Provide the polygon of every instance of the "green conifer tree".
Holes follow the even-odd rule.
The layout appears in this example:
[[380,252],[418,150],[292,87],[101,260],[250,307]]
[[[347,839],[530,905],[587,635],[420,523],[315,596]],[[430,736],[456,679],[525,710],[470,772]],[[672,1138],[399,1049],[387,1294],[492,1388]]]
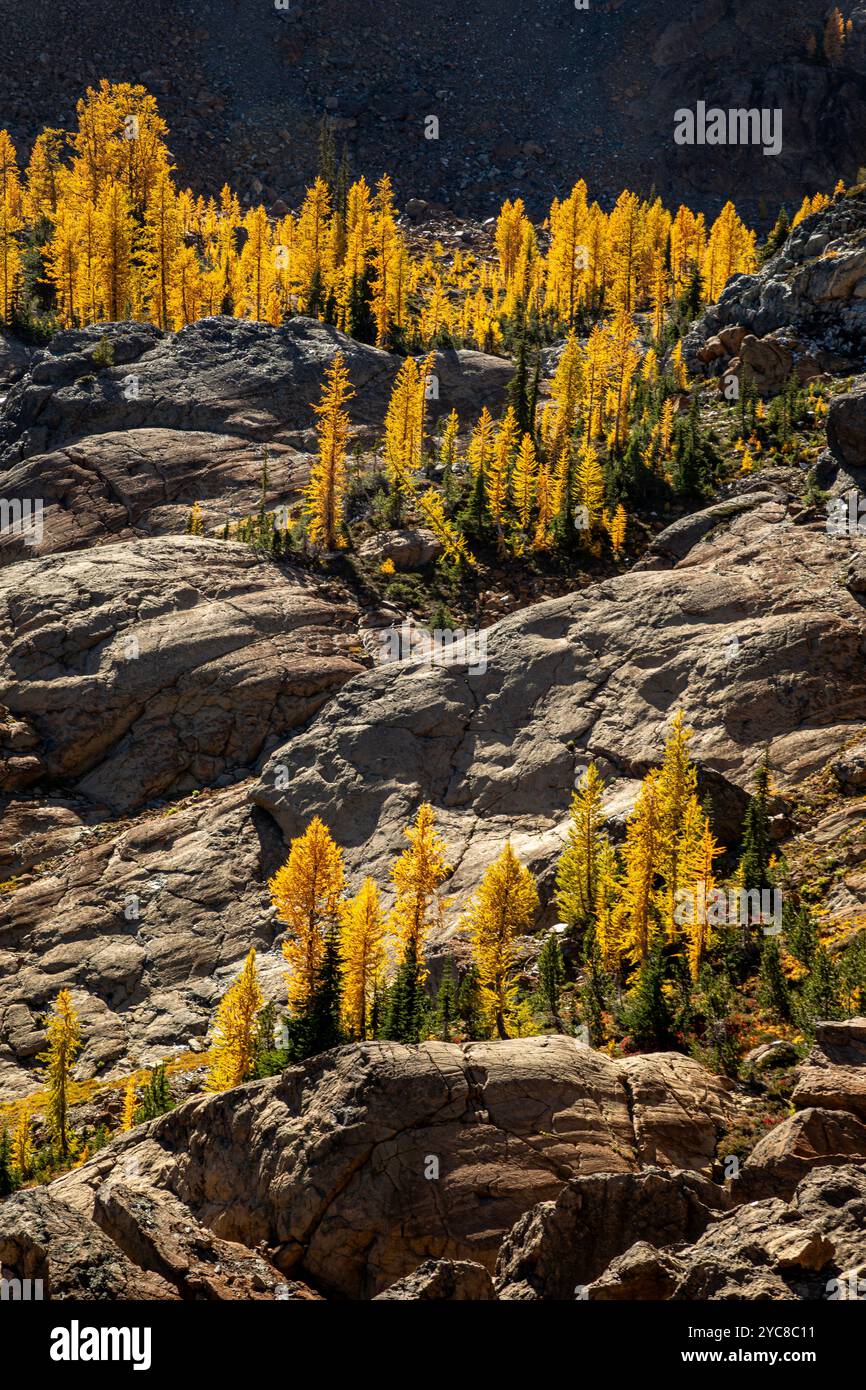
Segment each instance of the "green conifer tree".
[[539,985],[542,996],[556,1024],[560,1026],[559,1010],[561,989],[565,979],[565,967],[558,936],[552,932],[545,941],[538,958]]
[[484,1021],[478,967],[473,963],[468,968],[461,982],[458,994],[458,1011],[465,1032],[469,1040],[478,1040],[484,1036]]
[[10,1195],[14,1191],[17,1184],[12,1162],[12,1145],[8,1130],[5,1126],[0,1132],[0,1198]]
[[[759,766],[755,779],[755,790],[749,801],[744,819],[743,836],[743,851],[740,863],[742,887],[748,894],[756,890],[762,891],[771,887],[769,867],[771,852],[768,804],[769,800],[769,767],[766,753]],[[748,924],[743,922],[744,932]]]
[[444,1042],[450,1042],[457,1018],[457,986],[452,962],[450,957],[445,963],[435,1004],[433,1026],[436,1038]]
[[790,990],[782,966],[781,953],[778,940],[774,938],[767,938],[762,951],[758,987],[758,1000],[779,1022],[788,1022],[792,1019]]
[[811,971],[802,988],[797,1013],[797,1021],[804,1032],[811,1036],[814,1034],[814,1024],[820,1020],[836,1020],[844,1016],[841,997],[842,989],[838,972],[831,956],[824,946],[818,945],[814,954]]
[[382,1036],[393,1041],[412,1043],[420,1041],[427,1012],[427,1003],[421,979],[421,968],[414,945],[410,943],[407,949],[405,959],[399,967],[385,1004]]
[[287,1026],[289,1059],[299,1061],[338,1046],[344,1041],[340,1023],[341,967],[338,938],[335,930],[329,930],[325,940],[325,948],[315,985],[303,1010],[289,1020]]
[[666,979],[666,963],[661,947],[657,945],[645,959],[638,973],[637,978],[625,1001],[622,1011],[622,1023],[634,1047],[641,1051],[652,1051],[663,1050],[671,1046],[673,1039],[672,1016],[664,990]]

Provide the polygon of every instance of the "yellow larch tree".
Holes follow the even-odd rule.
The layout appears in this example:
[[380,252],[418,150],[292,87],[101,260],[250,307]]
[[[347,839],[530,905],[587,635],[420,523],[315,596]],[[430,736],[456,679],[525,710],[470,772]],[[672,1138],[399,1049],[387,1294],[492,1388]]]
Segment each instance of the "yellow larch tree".
[[655,889],[658,857],[661,845],[659,811],[658,771],[653,770],[644,779],[633,811],[628,819],[623,854],[623,872],[621,882],[621,897],[616,909],[616,918],[624,949],[633,962],[639,963],[646,959],[659,934]]
[[386,173],[378,182],[373,202],[373,263],[375,274],[373,285],[373,312],[377,333],[377,347],[390,347],[392,331],[403,324],[407,289],[405,275],[405,251],[397,229],[392,182]]
[[239,975],[226,991],[218,1006],[212,1026],[209,1042],[209,1068],[204,1088],[209,1091],[223,1091],[240,1084],[251,1077],[255,1066],[256,1018],[265,1001],[258,980],[255,948],[251,948]]
[[417,497],[418,510],[430,529],[443,545],[445,557],[461,565],[465,565],[469,568],[475,568],[477,564],[475,557],[469,549],[461,532],[447,517],[441,495],[436,489],[431,487]]
[[512,465],[519,437],[519,429],[514,408],[509,406],[496,434],[492,456],[485,480],[485,488],[487,507],[495,528],[500,548],[504,543],[505,513],[509,490]]
[[131,207],[123,186],[114,179],[107,179],[102,187],[94,213],[94,234],[96,254],[97,297],[105,318],[112,322],[125,319],[131,288],[131,253],[133,241],[133,227]]
[[46,271],[48,279],[55,289],[59,317],[65,326],[71,326],[75,320],[78,303],[78,290],[80,270],[79,251],[79,224],[71,207],[64,205],[58,212],[54,224],[53,235],[46,249]]
[[34,1156],[32,1130],[32,1111],[30,1102],[25,1100],[20,1103],[17,1122],[13,1133],[12,1144],[12,1163],[17,1170],[21,1180],[26,1180],[30,1174]]
[[375,249],[375,234],[372,195],[367,180],[363,177],[349,187],[346,206],[346,250],[340,266],[338,298],[338,326],[344,331],[350,331],[353,299],[360,293]]
[[455,468],[458,458],[458,440],[460,425],[459,419],[456,409],[452,409],[444,423],[438,447],[438,459],[442,469],[442,487],[445,498],[450,502],[453,494]]
[[609,236],[610,244],[609,257],[610,301],[613,310],[631,314],[635,306],[641,227],[641,206],[637,196],[627,191],[622,191],[610,216]]
[[592,445],[586,444],[580,451],[575,469],[575,490],[577,503],[585,508],[590,529],[594,528],[601,520],[603,509],[605,488],[604,477],[596,452]]
[[616,853],[608,838],[604,836],[600,841],[597,868],[597,881],[594,907],[595,937],[601,957],[603,968],[618,979],[621,971],[624,947],[622,916],[617,912],[620,890]]
[[535,448],[531,435],[524,433],[521,439],[515,462],[511,485],[511,500],[517,523],[524,537],[529,535],[538,474],[538,462]]
[[584,424],[584,442],[588,443],[598,438],[603,429],[605,403],[611,369],[611,346],[609,337],[601,325],[596,325],[589,334],[584,356],[581,408]]
[[657,342],[661,338],[665,322],[665,311],[670,297],[669,278],[665,268],[662,253],[658,251],[654,254],[651,277],[650,292],[652,335]]
[[192,323],[201,317],[202,306],[206,290],[195,247],[183,245],[178,251],[172,266],[172,277],[168,302],[169,315],[172,328],[176,330]]
[[571,445],[575,429],[583,383],[583,368],[581,348],[575,333],[571,331],[568,335],[551,384],[550,392],[554,410],[550,448],[551,460],[559,461]]
[[143,265],[145,286],[148,294],[153,321],[165,331],[173,326],[169,308],[175,261],[183,242],[177,197],[168,171],[161,171],[156,180],[145,220]]
[[485,405],[469,440],[466,457],[471,477],[475,480],[479,474],[486,480],[494,455],[495,441],[495,429],[493,419],[488,409]]
[[841,63],[844,51],[846,36],[846,29],[844,19],[839,9],[834,7],[827,19],[824,30],[823,39],[823,49],[825,56],[830,64],[835,66]]
[[314,817],[304,833],[291,841],[288,860],[268,882],[278,920],[285,926],[287,934],[282,947],[283,955],[291,968],[287,978],[289,1007],[297,1014],[302,1012],[317,984],[325,953],[325,936],[336,924],[345,881],[342,853],[320,817]]
[[420,363],[411,357],[407,357],[397,372],[385,419],[385,462],[388,481],[400,507],[413,491],[416,478],[421,466],[424,435],[424,421],[427,383],[433,360],[430,356]]
[[438,888],[451,871],[445,857],[446,844],[435,828],[435,814],[430,803],[422,803],[413,825],[403,831],[410,844],[400,855],[392,870],[395,900],[390,919],[391,928],[397,940],[399,964],[411,963],[417,968],[419,983],[424,977],[424,945],[429,928],[442,916]]
[[506,200],[501,209],[494,232],[494,242],[499,260],[499,267],[504,285],[508,290],[518,271],[521,254],[525,246],[527,229],[532,230],[525,213],[525,206],[522,199]]
[[637,343],[637,328],[630,313],[623,309],[614,315],[607,329],[607,336],[609,347],[609,370],[608,383],[611,414],[613,420],[612,443],[613,449],[618,452],[623,446],[628,436],[628,418],[630,387],[631,381],[640,359]]
[[748,231],[738,216],[732,202],[727,201],[712,226],[703,259],[702,270],[705,297],[709,303],[717,300],[729,279],[735,274],[752,272],[756,267],[755,233]]
[[537,513],[536,526],[532,542],[535,549],[546,550],[552,542],[551,526],[554,514],[553,503],[553,489],[547,465],[544,463],[539,466],[536,487],[536,501]]
[[19,238],[24,226],[22,211],[22,192],[15,148],[6,130],[0,130],[0,320],[8,324],[12,317],[17,286],[21,271],[21,258]]
[[80,318],[87,323],[95,322],[100,316],[104,317],[100,305],[100,264],[98,250],[96,208],[89,200],[83,204],[75,224],[79,252],[78,256],[76,298]]
[[556,870],[557,907],[563,918],[570,926],[585,930],[592,920],[595,908],[602,841],[604,784],[595,762],[591,760],[578,789],[572,794],[567,841]]
[[293,260],[294,273],[302,309],[306,314],[317,313],[323,305],[333,270],[331,231],[332,208],[328,186],[323,179],[317,178],[305,197],[298,219]]
[[552,204],[550,218],[550,248],[547,259],[547,280],[546,307],[555,309],[560,321],[569,327],[573,324],[584,295],[584,286],[588,278],[589,266],[589,249],[586,243],[588,218],[587,185],[580,179],[567,199]]
[[367,876],[356,895],[342,904],[340,910],[339,948],[341,979],[341,1010],[344,1029],[350,1038],[364,1040],[368,1035],[374,1005],[383,988],[386,961],[385,942],[387,927],[386,916],[381,906],[377,887],[373,879]]
[[306,497],[306,513],[308,520],[308,533],[311,543],[331,552],[344,545],[343,522],[346,477],[345,454],[350,426],[350,418],[344,407],[354,394],[350,384],[348,369],[342,353],[337,352],[327,373],[320,403],[314,407],[318,416],[317,429],[318,446],[316,460],[312,467]]
[[23,210],[28,221],[34,224],[41,222],[51,222],[57,213],[63,172],[63,153],[65,142],[64,131],[47,127],[35,140],[27,168],[23,202]]
[[120,1132],[128,1132],[133,1128],[136,1109],[136,1089],[137,1077],[133,1073],[128,1079],[124,1092],[124,1098],[121,1116]]
[[155,98],[142,86],[125,83],[112,84],[103,78],[98,88],[88,88],[84,96],[77,104],[77,128],[71,138],[75,156],[74,163],[87,187],[89,199],[97,203],[105,182],[116,182],[122,186],[128,204],[140,217],[147,208],[151,192],[159,172],[167,167],[169,158],[165,141],[167,126],[159,114]]
[[659,895],[659,907],[668,938],[673,939],[677,934],[677,925],[674,916],[678,900],[678,892],[683,886],[682,866],[683,838],[688,816],[693,818],[697,804],[697,771],[689,756],[689,748],[692,732],[685,724],[683,713],[679,710],[674,717],[657,780],[657,811],[659,838],[655,867],[663,882]]
[[[240,256],[239,269],[240,298],[242,311],[253,320],[263,320],[276,277],[276,269],[271,231],[266,212],[262,207],[251,208],[245,217],[243,224],[247,238]],[[305,275],[308,268],[306,261],[300,274]]]
[[627,531],[627,514],[622,503],[618,503],[611,517],[606,510],[603,517],[604,523],[614,554],[618,556],[624,547]]
[[671,369],[676,387],[681,391],[687,390],[689,385],[687,373],[683,357],[683,345],[681,340],[675,344],[671,354]]
[[44,1065],[48,1099],[46,1114],[49,1130],[63,1160],[69,1156],[72,1139],[69,1123],[70,1091],[74,1061],[82,1045],[79,1021],[70,990],[64,989],[59,992],[47,1021],[47,1050],[38,1058]]
[[696,215],[682,204],[672,222],[670,237],[670,253],[673,295],[679,295],[685,289],[694,270],[702,267],[706,245],[706,231],[703,213]]
[[530,929],[538,908],[539,899],[533,876],[519,861],[509,841],[498,858],[487,870],[476,894],[467,907],[462,922],[472,941],[474,962],[477,968],[484,1014],[500,1039],[506,1039],[516,1000],[516,939]]
[[688,910],[681,928],[686,940],[688,961],[692,979],[697,979],[702,959],[713,942],[713,912],[716,883],[714,864],[723,851],[714,838],[708,819],[695,804],[691,804],[688,810],[682,837],[681,860],[681,874],[684,894],[688,895]]

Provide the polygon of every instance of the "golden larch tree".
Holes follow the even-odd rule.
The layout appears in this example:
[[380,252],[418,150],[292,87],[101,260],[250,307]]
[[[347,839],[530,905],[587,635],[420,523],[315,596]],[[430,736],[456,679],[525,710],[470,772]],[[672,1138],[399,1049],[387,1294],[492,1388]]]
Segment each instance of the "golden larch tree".
[[580,785],[572,797],[566,846],[557,866],[556,881],[558,910],[569,925],[585,929],[591,922],[595,908],[603,837],[601,832],[604,821],[603,804],[604,783],[594,761],[589,763]]
[[495,527],[500,548],[504,542],[505,511],[508,495],[512,464],[519,436],[519,430],[514,409],[509,406],[496,434],[493,453],[485,480],[485,489],[488,510]]
[[208,1091],[223,1091],[240,1084],[251,1077],[255,1064],[256,1018],[265,1003],[258,979],[255,948],[251,948],[239,975],[226,991],[219,1003],[211,1029],[209,1044],[210,1063],[205,1086]]
[[835,7],[831,12],[826,22],[823,37],[823,49],[825,56],[830,64],[835,66],[841,63],[843,57],[846,37],[846,29],[843,17],[839,9]]
[[595,451],[592,445],[587,444],[581,449],[575,469],[575,489],[577,502],[585,508],[590,529],[594,528],[601,519],[603,508],[605,487],[604,476]]
[[604,517],[604,523],[614,554],[619,555],[624,547],[627,531],[627,514],[622,503],[618,503],[612,515],[609,515],[605,510]]
[[136,1109],[136,1075],[132,1074],[128,1079],[124,1092],[124,1098],[121,1116],[120,1132],[128,1132],[133,1128]]
[[62,160],[65,137],[63,130],[47,127],[35,140],[27,168],[23,205],[25,214],[30,223],[50,222],[57,212],[63,168]]
[[529,533],[538,476],[538,461],[532,438],[527,432],[523,434],[515,462],[511,485],[511,499],[518,526],[525,536]]
[[181,223],[177,197],[168,170],[160,172],[153,189],[152,197],[145,218],[142,259],[145,285],[148,293],[153,321],[163,330],[171,328],[170,301],[175,260],[183,244]]
[[445,558],[471,569],[477,567],[477,562],[460,531],[447,517],[441,495],[433,488],[429,488],[417,498],[418,510],[430,529],[442,544]]
[[377,887],[373,879],[366,877],[357,895],[342,904],[340,911],[339,949],[341,976],[341,1010],[344,1028],[349,1037],[362,1040],[367,1037],[374,1003],[382,991],[386,962],[385,941],[388,921],[381,906]]
[[342,353],[337,352],[327,373],[320,403],[314,407],[318,417],[317,427],[318,449],[316,460],[312,467],[306,497],[306,510],[309,538],[312,544],[331,552],[345,545],[343,526],[346,477],[345,455],[350,426],[350,418],[344,407],[355,394],[350,385],[348,369]]
[[611,442],[615,451],[619,451],[626,441],[628,434],[629,390],[631,381],[640,359],[637,344],[637,329],[631,314],[624,309],[615,314],[607,330],[609,349],[609,372],[608,381],[611,410],[614,425]]
[[694,802],[688,810],[682,836],[681,863],[682,893],[687,899],[688,911],[683,914],[684,918],[681,928],[686,940],[690,972],[693,979],[697,979],[702,959],[713,942],[714,893],[716,888],[714,863],[723,851],[714,838],[708,819]]
[[106,318],[111,322],[125,319],[131,286],[131,254],[133,238],[133,226],[130,204],[123,186],[112,178],[104,183],[95,210],[94,225],[97,265],[97,291],[99,303]]
[[292,840],[287,861],[268,882],[278,919],[287,928],[287,937],[282,946],[282,952],[291,969],[287,976],[289,1006],[297,1013],[302,1012],[317,984],[325,953],[325,936],[337,923],[345,880],[342,853],[322,820],[316,816],[302,835]]
[[401,506],[412,492],[422,461],[426,391],[429,374],[432,369],[432,358],[428,357],[420,363],[408,356],[401,366],[395,380],[385,419],[385,462],[388,481]]
[[509,841],[498,858],[487,870],[476,894],[466,909],[463,922],[472,940],[474,962],[478,970],[484,1013],[501,1040],[507,1038],[509,1021],[513,1013],[516,1000],[515,968],[517,938],[529,930],[538,907],[538,894],[533,876],[519,861]]
[[239,295],[244,312],[253,320],[263,320],[276,277],[276,269],[271,228],[264,208],[256,207],[249,210],[244,219],[243,226],[247,233],[247,238],[240,256],[239,271]]
[[45,1066],[45,1080],[48,1093],[46,1116],[50,1132],[62,1159],[68,1158],[72,1139],[69,1123],[70,1093],[73,1064],[82,1044],[78,1017],[68,988],[59,992],[47,1022],[47,1050],[38,1058]]
[[622,915],[617,911],[620,895],[619,873],[615,850],[606,836],[601,838],[597,869],[594,911],[596,940],[604,969],[620,980],[624,948]]
[[410,844],[399,857],[392,870],[395,899],[390,921],[392,930],[397,939],[399,964],[414,960],[419,970],[419,979],[423,979],[424,944],[429,928],[442,916],[438,888],[451,871],[445,857],[446,844],[435,829],[435,814],[430,803],[423,803],[420,807],[414,824],[403,831]]
[[12,1141],[12,1162],[22,1180],[26,1180],[30,1173],[33,1161],[32,1116],[31,1103],[26,1100],[21,1102]]
[[0,320],[7,324],[11,321],[18,281],[21,273],[21,256],[19,238],[24,226],[22,211],[22,193],[15,148],[7,132],[3,129],[0,133]]
[[686,726],[682,712],[678,711],[674,717],[665,748],[657,785],[659,840],[656,868],[663,882],[659,895],[659,905],[667,934],[671,939],[677,935],[675,913],[679,891],[683,885],[682,870],[683,836],[688,816],[696,813],[697,772],[688,752],[692,731]]
[[622,890],[616,918],[624,948],[633,962],[639,963],[646,959],[659,934],[659,926],[655,894],[660,838],[658,771],[654,770],[644,780],[634,809],[628,820],[623,855]]

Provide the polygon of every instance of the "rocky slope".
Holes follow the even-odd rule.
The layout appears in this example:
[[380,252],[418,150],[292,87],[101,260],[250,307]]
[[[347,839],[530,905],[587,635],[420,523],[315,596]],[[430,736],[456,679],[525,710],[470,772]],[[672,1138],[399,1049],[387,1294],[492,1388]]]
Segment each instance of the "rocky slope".
[[[781,793],[819,784],[836,792],[796,842],[780,798],[772,830],[792,857],[831,865],[832,912],[866,903],[866,642],[866,554],[860,532],[832,536],[797,464],[739,480],[717,503],[670,525],[629,571],[512,614],[435,666],[420,660],[369,669],[364,637],[398,616],[367,613],[359,591],[233,542],[179,535],[181,517],[202,496],[209,529],[258,506],[263,446],[269,448],[268,506],[291,500],[307,475],[312,410],[322,369],[339,346],[362,393],[353,423],[369,437],[379,429],[397,361],[302,319],[280,330],[216,318],[169,337],[130,324],[66,335],[23,364],[0,420],[5,490],[48,499],[42,545],[6,549],[0,584],[0,1101],[32,1092],[46,1009],[61,987],[72,989],[85,1040],[76,1075],[104,1079],[201,1049],[216,1001],[252,944],[267,997],[285,1002],[284,963],[266,884],[294,834],[319,813],[344,849],[353,888],[370,872],[382,885],[420,799],[433,802],[452,866],[449,910],[431,945],[433,958],[465,951],[457,914],[507,834],[540,881],[546,922],[572,787],[590,757],[602,768],[610,827],[619,834],[643,773],[658,761],[672,712],[682,708],[721,839],[736,840],[754,767],[765,745]],[[821,1297],[862,1260],[865,1020],[822,1026],[793,1093],[798,1112],[759,1143],[738,1176],[723,1184],[717,1143],[750,1109],[743,1096],[678,1053],[613,1061],[564,1037],[414,1048],[374,1043],[338,1051],[224,1095],[198,1097],[117,1141],[44,1191],[22,1191],[0,1206],[0,1263],[25,1277],[45,1277],[56,1297],[452,1298],[683,1297]],[[802,333],[810,355],[840,351],[834,304],[856,349],[859,271],[838,296],[818,294],[778,261],[746,287],[767,317],[750,319],[746,297],[725,309],[739,331]],[[859,483],[866,456],[864,380],[832,401],[820,482],[837,492]],[[471,417],[500,405],[511,367],[499,358],[440,353],[440,408]],[[857,223],[840,228],[840,256],[817,256],[813,268],[857,254]],[[95,370],[92,353],[104,332],[115,348],[114,365]],[[707,316],[695,336],[696,351],[728,324]],[[774,300],[776,281],[800,287]]]
[[[436,806],[454,872],[448,886],[454,910],[437,947],[460,952],[452,921],[506,832],[548,894],[575,778],[591,756],[603,766],[610,817],[621,820],[635,795],[636,781],[659,756],[670,713],[680,707],[695,730],[694,748],[723,836],[736,837],[752,771],[765,744],[781,790],[792,789],[866,736],[862,538],[828,536],[823,512],[804,510],[785,474],[770,491],[754,491],[675,528],[633,572],[515,614],[485,632],[486,670],[479,670],[477,649],[438,667],[415,662],[352,674],[352,661],[322,629],[353,620],[285,569],[241,555],[229,581],[218,542],[180,540],[140,542],[102,552],[25,562],[8,570],[9,690],[29,671],[40,676],[21,688],[6,726],[6,859],[25,873],[3,904],[0,947],[9,966],[0,984],[0,1062],[6,1086],[27,1089],[27,1069],[41,1042],[40,1012],[62,984],[80,991],[90,1042],[83,1066],[153,1061],[162,1048],[201,1045],[221,970],[255,942],[275,998],[281,998],[280,954],[264,885],[292,836],[319,813],[344,847],[352,876],[371,871],[383,883],[414,807],[425,796]],[[252,709],[262,694],[285,728],[302,726],[268,758],[248,790],[229,788],[139,823],[94,829],[98,802],[126,810],[156,788],[190,789],[213,777],[235,778],[282,734]],[[16,593],[23,574],[44,587],[76,567],[101,578],[104,605],[83,604],[81,622],[30,611]],[[140,659],[123,662],[123,634],[136,631],[120,557],[154,576],[155,613],[141,620]],[[47,817],[35,829],[34,778],[44,794],[56,782]],[[59,718],[69,695],[88,690],[88,703],[71,722]],[[863,900],[852,873],[839,908]],[[200,657],[193,666],[182,657],[192,632]],[[163,557],[158,580],[146,566],[152,549]],[[119,680],[137,695],[134,707],[117,697]],[[128,898],[135,899],[137,919],[124,916]]]
[[[194,1101],[112,1142],[92,1160],[41,1190],[22,1191],[0,1206],[0,1262],[17,1277],[43,1278],[52,1297],[116,1298],[340,1298],[543,1299],[658,1297],[822,1298],[862,1262],[866,1187],[863,1142],[810,1118],[827,1112],[805,1111],[811,1148],[793,1121],[773,1135],[772,1163],[756,1149],[750,1161],[751,1182],[771,1168],[775,1195],[756,1202],[744,1175],[720,1186],[711,1176],[715,1147],[742,1107],[731,1086],[677,1053],[612,1061],[562,1036],[494,1043],[401,1045],[373,1043],[337,1049],[269,1080]],[[842,1070],[836,1101],[842,1107],[853,1085],[863,1089],[865,1018],[820,1033],[807,1069]],[[778,1159],[788,1152],[795,1166],[783,1171]]]
[[707,309],[684,340],[684,353],[693,370],[727,371],[729,358],[741,353],[742,335],[711,353],[702,350],[722,331],[738,329],[790,353],[787,371],[802,358],[811,358],[819,368],[837,372],[861,370],[866,349],[866,192],[860,191],[834,200],[830,207],[806,218],[794,228],[778,252],[754,275],[737,275],[731,279],[716,304]]
[[[0,474],[5,496],[43,500],[42,537],[4,536],[0,542],[0,566],[19,558],[181,530],[193,501],[201,501],[206,526],[221,527],[228,521],[258,510],[264,462],[268,466],[267,504],[294,503],[307,478],[315,415],[324,370],[338,348],[346,359],[355,395],[348,408],[357,437],[380,430],[400,358],[355,341],[316,321],[297,317],[282,327],[216,316],[167,336],[144,324],[112,324],[62,332],[46,348],[30,354],[26,369],[7,394],[0,423]],[[430,422],[455,408],[462,419],[501,407],[513,369],[507,361],[476,352],[447,350],[436,353],[434,369],[440,395],[430,402]],[[104,339],[110,344],[114,365],[97,366],[93,354]]]
[[782,487],[774,496],[756,490],[733,520],[711,513],[712,527],[670,567],[644,568],[506,618],[486,632],[486,670],[480,673],[474,648],[444,667],[416,664],[365,673],[339,693],[315,723],[273,755],[252,792],[252,801],[273,816],[288,839],[311,812],[321,814],[347,849],[350,863],[378,869],[393,851],[410,806],[423,796],[442,810],[442,824],[456,869],[453,887],[458,892],[476,880],[479,866],[509,825],[518,851],[534,869],[543,871],[554,857],[575,776],[591,757],[601,761],[615,807],[627,804],[632,783],[657,759],[671,708],[682,708],[695,731],[694,748],[724,833],[732,833],[759,750],[766,744],[781,785],[789,786],[825,764],[830,751],[861,731],[865,676],[863,606],[846,577],[861,540],[828,538],[824,518],[803,513]]
[[[820,50],[828,7],[823,0],[789,0],[783,13],[767,0],[722,0],[684,6],[678,3],[525,6],[478,0],[470,12],[457,0],[402,0],[397,10],[360,7],[352,0],[295,0],[284,6],[237,0],[216,7],[201,0],[148,0],[145,23],[133,0],[115,0],[109,18],[98,0],[78,5],[59,26],[50,0],[33,0],[7,15],[5,120],[25,150],[41,125],[70,126],[84,82],[141,80],[156,94],[170,126],[181,177],[206,194],[228,179],[247,198],[295,201],[316,170],[317,125],[327,112],[339,146],[347,140],[355,173],[375,180],[385,167],[395,176],[401,200],[420,196],[481,217],[494,214],[504,196],[522,195],[539,214],[581,175],[606,199],[628,186],[691,202],[715,214],[733,185],[746,197],[750,214],[766,217],[784,199],[797,206],[803,195],[857,174],[866,128],[866,18],[862,6],[844,7],[853,29],[842,64],[830,68]],[[781,108],[784,114],[784,149],[771,159],[756,147],[684,148],[673,143],[673,113],[701,99],[709,105]],[[425,118],[439,117],[439,139],[425,140]]]

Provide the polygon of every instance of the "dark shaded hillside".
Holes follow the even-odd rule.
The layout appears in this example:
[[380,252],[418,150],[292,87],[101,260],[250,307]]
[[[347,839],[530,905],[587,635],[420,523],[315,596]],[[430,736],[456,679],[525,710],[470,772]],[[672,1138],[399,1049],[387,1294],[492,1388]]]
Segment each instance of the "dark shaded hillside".
[[[827,0],[789,0],[783,8],[766,0],[713,0],[687,8],[674,1],[596,4],[581,12],[568,0],[503,4],[497,0],[385,0],[375,6],[352,0],[294,0],[282,10],[267,0],[144,0],[91,0],[60,7],[48,0],[14,6],[7,1],[4,8],[4,101],[0,117],[24,148],[42,124],[69,125],[83,85],[100,77],[142,81],[154,91],[170,124],[181,177],[207,192],[227,179],[253,197],[294,202],[315,169],[317,124],[326,108],[335,120],[337,141],[347,140],[355,172],[375,177],[386,167],[395,175],[398,195],[439,201],[464,214],[492,215],[505,195],[520,193],[537,213],[582,174],[599,196],[615,196],[625,185],[714,210],[731,194],[751,217],[820,188],[855,176],[866,140],[866,9],[842,8],[854,27],[841,65],[830,68],[820,52]],[[683,149],[673,144],[673,112],[702,98],[710,104],[782,107],[785,145],[779,157],[767,158],[759,148]],[[424,119],[434,114],[440,121],[440,140],[424,139]],[[810,34],[818,41],[817,58],[806,52]]]

